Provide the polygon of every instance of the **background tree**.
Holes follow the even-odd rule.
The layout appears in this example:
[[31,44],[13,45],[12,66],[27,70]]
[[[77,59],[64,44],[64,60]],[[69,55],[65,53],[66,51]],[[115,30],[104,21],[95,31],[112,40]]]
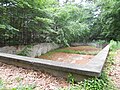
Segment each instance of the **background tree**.
[[119,42],[120,38],[120,28],[119,30],[120,26],[120,1],[118,0],[104,0],[106,1],[102,0],[99,0],[99,3],[97,3],[97,7],[100,9],[100,13],[99,14],[97,18],[96,16],[96,21],[94,21],[94,24],[92,30],[94,31],[90,33],[92,33],[92,38],[97,39],[104,39],[109,41],[109,40],[113,39],[114,40],[118,40]]

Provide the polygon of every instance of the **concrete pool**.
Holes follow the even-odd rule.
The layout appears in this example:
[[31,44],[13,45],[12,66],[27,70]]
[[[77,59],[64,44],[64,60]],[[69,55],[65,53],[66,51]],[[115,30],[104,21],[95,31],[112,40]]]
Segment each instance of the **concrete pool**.
[[104,66],[107,56],[109,52],[109,48],[110,46],[108,45],[102,49],[99,53],[92,58],[90,62],[83,65],[75,64],[74,63],[60,62],[44,59],[35,58],[23,56],[8,54],[4,53],[0,53],[0,61],[4,63],[10,64],[21,67],[26,68],[37,70],[39,70],[47,72],[55,76],[59,76],[62,77],[67,78],[70,72],[73,76],[74,76],[76,81],[79,81],[89,77],[98,76],[96,77],[100,76],[102,70]]

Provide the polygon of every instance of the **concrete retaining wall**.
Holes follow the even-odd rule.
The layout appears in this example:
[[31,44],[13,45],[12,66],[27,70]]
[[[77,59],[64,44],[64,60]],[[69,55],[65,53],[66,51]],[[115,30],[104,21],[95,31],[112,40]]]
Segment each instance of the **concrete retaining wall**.
[[71,43],[71,46],[84,46],[82,45],[94,46],[97,48],[105,48],[103,47],[107,46],[107,44],[103,44],[93,43]]
[[[44,54],[51,50],[52,50],[56,49],[60,47],[61,46],[56,44],[50,43],[42,43],[35,45],[31,46],[31,48],[29,48],[29,52],[28,52],[27,56],[31,57],[40,56],[42,54]],[[1,53],[15,54],[15,55],[23,50],[26,46],[4,46],[6,47],[1,47],[0,50]],[[84,45],[94,46],[98,48],[102,48],[106,45],[101,45],[94,43],[72,43],[71,46],[75,46]]]
[[[29,51],[27,56],[31,57],[40,56],[42,54],[44,54],[49,51],[52,50],[59,48],[59,45],[51,43],[43,43],[39,44],[31,46],[31,48],[29,48]],[[4,46],[6,47],[1,47],[0,50],[0,52],[5,53],[12,54],[16,54],[22,51],[26,46]]]

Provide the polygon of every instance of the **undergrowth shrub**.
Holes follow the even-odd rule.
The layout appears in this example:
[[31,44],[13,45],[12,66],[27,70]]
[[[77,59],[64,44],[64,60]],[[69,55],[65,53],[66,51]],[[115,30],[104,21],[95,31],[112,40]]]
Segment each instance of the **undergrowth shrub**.
[[118,41],[111,40],[110,43],[110,50],[113,51],[117,51],[115,50],[120,49],[120,42]]
[[114,61],[115,50],[117,50],[118,49],[120,45],[119,42],[116,42],[112,40],[110,43],[110,47],[111,45],[110,50],[109,55],[108,55],[106,64],[105,65],[100,77],[95,77],[83,80],[83,81],[76,83],[78,84],[74,84],[72,83],[69,87],[60,89],[61,90],[117,90],[117,89],[114,85],[110,78],[109,77],[109,73],[111,69],[111,65],[113,65]]

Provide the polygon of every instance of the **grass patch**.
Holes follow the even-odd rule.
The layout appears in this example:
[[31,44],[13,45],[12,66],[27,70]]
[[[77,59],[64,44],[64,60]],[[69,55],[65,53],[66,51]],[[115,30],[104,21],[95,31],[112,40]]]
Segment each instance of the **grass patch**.
[[[66,88],[62,88],[58,90],[118,90],[114,85],[112,81],[109,77],[109,73],[112,68],[113,63],[114,65],[114,60],[115,50],[113,49],[109,49],[112,51],[110,51],[108,56],[107,61],[100,77],[96,77],[83,80],[85,81],[77,82],[77,84],[74,84],[74,82],[68,87]],[[115,47],[116,50],[116,47],[115,46],[110,47],[112,48]],[[114,45],[116,45],[115,43]],[[74,81],[73,79],[72,81]]]
[[[85,79],[85,80],[78,83],[79,84],[74,84],[69,87],[69,90],[115,90],[114,86],[113,85],[109,83],[109,80],[106,74],[106,73],[103,72],[101,76],[102,77],[97,78],[97,77],[89,79]],[[63,90],[68,90],[68,88],[64,89],[60,89]]]
[[120,49],[120,42],[118,41],[111,40],[110,43],[110,48],[111,46],[110,50],[113,51],[117,51],[115,50]]
[[92,51],[79,51],[73,50],[63,49],[59,49],[52,52],[62,52],[67,53],[76,54],[89,55],[95,55],[99,52],[96,51],[92,52],[94,51],[90,52]]
[[97,55],[98,53],[98,51],[79,51],[66,49],[58,49],[51,51],[45,54],[41,54],[49,57],[51,57],[49,56],[57,52],[67,53],[71,54],[75,54],[88,55]]

